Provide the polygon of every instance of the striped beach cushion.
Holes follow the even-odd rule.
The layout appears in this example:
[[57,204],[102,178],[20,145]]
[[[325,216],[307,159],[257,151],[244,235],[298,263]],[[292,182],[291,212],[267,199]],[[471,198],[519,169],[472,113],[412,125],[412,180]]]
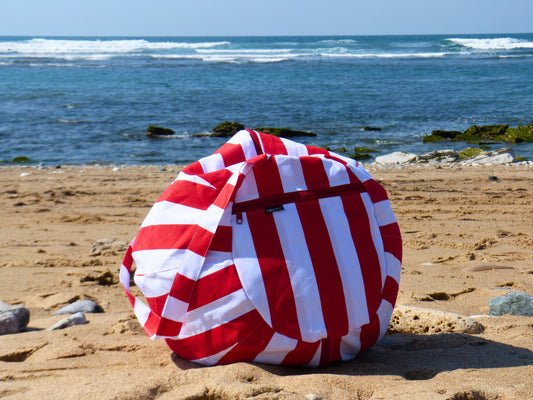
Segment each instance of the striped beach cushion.
[[[165,339],[172,350],[182,357],[206,365],[216,365],[242,361],[314,366],[323,366],[333,361],[351,359],[375,343],[386,332],[396,299],[401,269],[402,244],[399,229],[384,188],[356,161],[318,148],[250,130],[239,132],[213,154],[187,166],[153,206],[128,250],[121,268],[121,281],[139,320],[150,337]],[[130,277],[133,263],[136,267],[134,279],[148,305],[130,293]]]

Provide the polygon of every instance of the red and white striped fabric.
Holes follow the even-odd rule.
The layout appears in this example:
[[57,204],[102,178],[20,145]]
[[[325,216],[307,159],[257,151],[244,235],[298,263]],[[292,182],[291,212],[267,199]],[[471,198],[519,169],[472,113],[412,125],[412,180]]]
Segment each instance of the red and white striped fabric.
[[[212,155],[188,165],[156,202],[144,221],[125,258],[120,273],[121,281],[139,320],[150,338],[165,338],[170,348],[182,357],[206,365],[215,365],[243,361],[314,366],[321,366],[336,360],[349,360],[372,345],[386,332],[397,296],[401,266],[402,246],[399,228],[384,189],[355,161],[318,148],[250,130],[242,130]],[[146,298],[147,305],[130,293],[129,283],[133,261],[136,265],[135,282]]]

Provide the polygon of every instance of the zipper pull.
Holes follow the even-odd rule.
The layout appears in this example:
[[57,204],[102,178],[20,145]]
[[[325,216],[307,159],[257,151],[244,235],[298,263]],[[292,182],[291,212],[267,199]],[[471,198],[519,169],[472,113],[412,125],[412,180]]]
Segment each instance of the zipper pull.
[[243,223],[242,212],[240,211],[239,210],[236,214],[236,222],[237,224],[241,224]]

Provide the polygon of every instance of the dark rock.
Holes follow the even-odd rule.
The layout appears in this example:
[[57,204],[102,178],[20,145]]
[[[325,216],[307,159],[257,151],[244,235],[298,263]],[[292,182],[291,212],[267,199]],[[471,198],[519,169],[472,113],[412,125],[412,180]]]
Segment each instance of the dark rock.
[[175,132],[172,129],[161,127],[150,125],[147,130],[146,135],[147,136],[154,137],[167,136],[174,135]]
[[60,309],[54,313],[54,315],[73,314],[80,312],[83,313],[102,313],[104,312],[103,308],[92,300],[82,300],[70,304]]
[[288,138],[303,136],[313,137],[317,136],[314,132],[294,130],[286,128],[262,127],[254,129],[257,131],[270,134],[274,136]]
[[29,311],[26,307],[20,306],[11,306],[5,303],[0,301],[0,335],[17,333],[25,330],[28,324],[30,315]]
[[364,128],[363,126],[363,131],[382,131],[382,129],[378,127],[366,126]]
[[510,128],[509,125],[501,124],[496,125],[487,125],[481,126],[473,125],[463,132],[456,131],[434,130],[430,135],[423,137],[423,142],[430,143],[441,141],[462,141],[470,143],[498,143],[505,142],[510,143],[533,142],[533,123],[526,126],[519,126],[516,128]]
[[77,325],[82,325],[87,323],[85,316],[82,312],[78,312],[70,316],[59,321],[55,324],[46,330],[52,331],[53,330],[65,329],[65,328]]
[[503,315],[507,314],[523,316],[533,316],[533,296],[522,292],[515,291],[507,294],[505,296],[495,297],[489,300],[489,304],[490,310],[489,315]]
[[214,128],[212,129],[214,133],[214,134],[210,136],[223,137],[230,137],[237,133],[245,128],[244,125],[240,124],[241,123],[235,122],[225,121]]

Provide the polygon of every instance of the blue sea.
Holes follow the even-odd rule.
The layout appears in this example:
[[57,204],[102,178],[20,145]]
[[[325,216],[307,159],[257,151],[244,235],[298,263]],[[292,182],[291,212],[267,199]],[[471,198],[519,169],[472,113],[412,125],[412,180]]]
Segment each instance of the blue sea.
[[[424,144],[421,139],[435,129],[464,130],[472,125],[503,124],[515,126],[533,123],[533,34],[475,35],[244,37],[0,37],[0,164],[9,165],[24,157],[22,163],[63,164],[151,164],[188,163],[215,151],[226,139],[193,136],[210,132],[213,127],[226,120],[239,122],[249,128],[269,126],[316,132],[316,137],[298,139],[308,144],[338,148],[364,147],[374,150],[375,156],[401,150],[419,154],[442,148],[462,149],[470,146],[464,143]],[[154,139],[144,135],[149,124],[173,129],[176,135],[163,139]],[[512,145],[517,155],[533,160],[533,144]],[[380,128],[370,132],[365,127]],[[498,143],[493,149],[506,146]]]

